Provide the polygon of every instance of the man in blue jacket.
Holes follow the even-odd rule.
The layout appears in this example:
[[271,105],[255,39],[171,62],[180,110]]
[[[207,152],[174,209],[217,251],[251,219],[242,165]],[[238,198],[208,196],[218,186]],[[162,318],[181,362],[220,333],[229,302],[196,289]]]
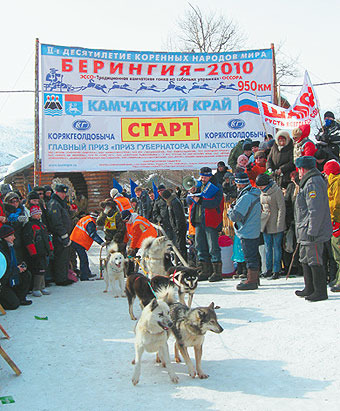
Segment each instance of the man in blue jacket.
[[235,174],[235,182],[238,189],[238,195],[235,204],[228,207],[228,217],[233,221],[236,234],[240,238],[245,260],[247,267],[247,280],[237,285],[237,290],[254,290],[258,288],[258,283],[260,266],[259,241],[261,226],[261,218],[260,189],[251,186],[247,173],[241,172]]

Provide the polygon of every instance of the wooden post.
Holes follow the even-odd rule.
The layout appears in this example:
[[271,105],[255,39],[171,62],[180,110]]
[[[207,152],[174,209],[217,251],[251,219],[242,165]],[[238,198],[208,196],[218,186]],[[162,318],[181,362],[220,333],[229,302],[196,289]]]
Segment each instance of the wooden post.
[[6,313],[6,312],[1,304],[0,305],[0,311],[4,316]]
[[277,85],[276,68],[276,63],[275,56],[274,43],[271,43],[272,54],[273,64],[273,92],[274,104],[277,105],[278,105],[277,89]]
[[13,370],[16,374],[16,375],[20,375],[21,373],[21,371],[13,361],[4,350],[0,345],[0,354],[5,360],[8,364]]
[[35,45],[35,80],[35,122],[34,145],[34,184],[35,187],[38,184],[39,166],[39,40],[37,37]]
[[0,323],[0,329],[3,333],[5,336],[5,338],[10,339],[10,337],[5,330],[1,325]]

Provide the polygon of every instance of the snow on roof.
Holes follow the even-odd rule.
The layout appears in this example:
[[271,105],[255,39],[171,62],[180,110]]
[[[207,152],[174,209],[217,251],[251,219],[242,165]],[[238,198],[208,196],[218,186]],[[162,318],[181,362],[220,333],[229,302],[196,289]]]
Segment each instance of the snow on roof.
[[9,165],[6,175],[8,175],[16,173],[29,166],[34,163],[34,152],[30,152],[15,160]]

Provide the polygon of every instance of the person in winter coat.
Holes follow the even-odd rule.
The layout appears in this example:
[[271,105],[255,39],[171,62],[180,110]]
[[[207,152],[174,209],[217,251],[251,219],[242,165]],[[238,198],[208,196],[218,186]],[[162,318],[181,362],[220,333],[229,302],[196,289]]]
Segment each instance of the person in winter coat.
[[299,189],[295,204],[295,212],[296,232],[297,240],[300,246],[300,261],[302,265],[305,283],[305,289],[295,292],[297,296],[302,297],[310,301],[319,301],[327,299],[327,281],[322,258],[324,242],[329,241],[333,233],[327,191],[327,185],[323,178],[321,173],[317,170],[315,157],[310,156],[304,156],[298,158],[295,163],[299,170],[299,176],[300,180]]
[[224,175],[224,180],[222,186],[225,202],[229,203],[230,202],[236,199],[237,195],[237,188],[234,179],[234,174],[230,172],[226,172]]
[[133,211],[129,198],[126,197],[119,193],[119,192],[116,188],[112,188],[110,192],[110,196],[114,201],[117,204],[118,210],[120,213],[124,210],[126,209],[130,211],[130,212],[134,212]]
[[139,186],[135,188],[135,192],[137,199],[137,213],[147,219],[150,219],[152,215],[151,199],[150,198],[147,191],[142,189],[142,187]]
[[7,222],[7,219],[6,214],[4,209],[4,205],[2,199],[2,195],[0,192],[0,227]]
[[160,184],[157,189],[159,196],[155,201],[153,207],[151,220],[156,224],[158,224],[162,227],[165,232],[167,237],[172,241],[174,238],[174,232],[170,220],[169,210],[167,204],[166,200],[163,198],[162,194],[166,188],[164,184]]
[[224,177],[225,174],[228,170],[224,162],[223,161],[219,161],[217,164],[217,170],[215,174],[215,178],[218,184],[222,185],[224,178]]
[[71,248],[71,241],[69,237],[72,230],[73,226],[68,205],[65,199],[68,191],[68,186],[61,184],[57,184],[55,188],[55,193],[53,193],[51,199],[48,204],[48,215],[49,227],[51,231],[53,239],[54,257],[52,267],[53,271],[53,275],[56,285],[61,286],[66,286],[74,283],[73,281],[68,279],[68,272]]
[[276,133],[275,138],[275,142],[272,147],[268,156],[267,161],[266,167],[269,173],[273,173],[273,177],[277,184],[281,187],[286,188],[290,181],[290,174],[295,168],[293,157],[293,152],[294,148],[293,143],[287,131],[280,130]]
[[142,244],[143,240],[150,237],[157,238],[157,233],[156,229],[152,226],[151,222],[144,217],[138,215],[127,210],[123,210],[121,214],[122,221],[126,224],[126,233],[125,240],[127,244],[130,241],[129,247],[127,253],[128,257],[134,257],[137,253]]
[[242,154],[238,157],[237,161],[237,165],[235,171],[236,172],[245,172],[247,166],[249,161],[249,159],[245,154]]
[[13,227],[3,224],[0,228],[0,252],[6,260],[6,270],[4,274],[0,279],[0,303],[4,309],[11,310],[15,310],[21,305],[28,305],[32,304],[32,300],[27,300],[26,296],[29,290],[31,279],[31,275],[24,265],[18,265],[13,244],[14,243],[15,235]]
[[273,180],[266,174],[260,174],[256,179],[256,185],[261,190],[261,194],[260,198],[262,211],[261,216],[261,230],[263,234],[264,240],[266,260],[266,273],[263,275],[273,280],[279,278],[281,268],[282,246],[283,233],[286,227],[285,222],[285,202],[283,192]]
[[324,168],[324,172],[328,177],[328,196],[331,218],[332,223],[333,227],[333,234],[331,238],[331,242],[333,253],[334,258],[338,266],[335,280],[334,280],[333,284],[329,284],[332,286],[331,291],[334,292],[340,292],[340,164],[334,160],[330,160],[325,164]]
[[256,188],[256,178],[257,176],[266,172],[266,162],[267,164],[266,156],[264,152],[265,151],[257,151],[254,156],[255,161],[253,163],[249,163],[246,168],[246,172],[250,180],[251,185]]
[[174,239],[175,245],[178,249],[185,260],[187,260],[186,234],[187,232],[187,223],[185,215],[183,206],[181,202],[175,193],[171,194],[169,190],[164,190],[161,195],[166,201],[167,206],[169,211],[170,223],[174,233]]
[[28,263],[29,269],[33,276],[33,286],[32,295],[36,297],[40,297],[43,295],[48,295],[50,294],[49,290],[45,288],[45,276],[47,269],[49,256],[53,250],[53,246],[48,233],[47,228],[41,220],[42,211],[38,205],[33,205],[30,209],[30,219],[23,229],[23,242],[29,254]]
[[324,166],[328,161],[333,160],[337,160],[336,156],[332,153],[322,148],[319,148],[314,155],[314,156],[316,159],[316,165],[318,170],[322,173],[324,168]]
[[259,245],[260,240],[261,218],[260,189],[251,186],[250,181],[246,173],[236,173],[235,180],[239,192],[235,204],[228,207],[228,217],[233,221],[236,235],[240,238],[247,268],[247,280],[243,283],[237,285],[237,290],[254,290],[258,288],[260,264]]
[[71,234],[70,237],[73,246],[79,258],[80,264],[80,281],[87,281],[95,279],[96,275],[92,274],[90,269],[89,264],[87,253],[94,241],[101,245],[105,242],[97,233],[96,220],[98,216],[98,212],[95,211],[82,218],[78,221]]
[[109,198],[104,201],[100,202],[100,207],[103,209],[96,220],[97,227],[104,227],[105,241],[108,243],[114,241],[118,246],[118,250],[123,253],[125,253],[125,245],[124,240],[126,232],[126,228],[124,223],[121,218],[121,215],[118,209],[117,203],[113,199]]
[[231,168],[234,173],[236,171],[237,161],[238,157],[242,154],[244,154],[244,144],[248,144],[247,148],[249,148],[250,149],[246,152],[249,154],[248,159],[251,154],[251,146],[252,140],[251,139],[247,139],[243,140],[240,140],[237,144],[231,151],[229,155],[228,162],[228,164]]
[[330,152],[334,155],[339,159],[340,133],[340,124],[335,121],[335,117],[333,113],[327,110],[324,115],[325,124],[315,137],[318,142],[318,145],[320,145],[326,149],[326,151]]
[[216,181],[213,175],[211,167],[202,167],[200,170],[200,180],[198,184],[190,189],[191,193],[187,197],[187,202],[190,210],[189,214],[191,223],[195,228],[195,245],[198,257],[199,281],[207,280],[213,282],[222,280],[222,271],[221,250],[218,243],[218,235],[222,228],[223,222],[224,199],[221,186]]
[[9,192],[5,197],[4,201],[4,205],[5,211],[7,218],[7,223],[13,227],[15,231],[14,247],[18,263],[21,264],[26,259],[27,253],[22,241],[22,232],[24,225],[28,222],[29,218],[29,211],[22,205],[18,194],[14,192]]
[[310,125],[303,125],[299,127],[292,130],[292,134],[294,142],[294,163],[298,157],[305,156],[312,156],[316,153],[317,149],[314,143],[308,138],[310,134]]

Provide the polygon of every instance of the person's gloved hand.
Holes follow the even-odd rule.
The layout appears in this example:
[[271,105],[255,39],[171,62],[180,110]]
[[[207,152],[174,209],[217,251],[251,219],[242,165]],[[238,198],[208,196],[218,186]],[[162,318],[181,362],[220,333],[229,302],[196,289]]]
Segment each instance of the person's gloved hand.
[[17,220],[19,222],[25,224],[28,222],[29,218],[25,215],[20,215]]
[[60,237],[61,239],[62,244],[65,248],[70,246],[71,244],[71,239],[70,241],[69,236],[68,234],[64,234],[64,235]]
[[137,253],[137,249],[132,248],[130,247],[127,252],[127,255],[132,257],[136,257],[135,256]]

